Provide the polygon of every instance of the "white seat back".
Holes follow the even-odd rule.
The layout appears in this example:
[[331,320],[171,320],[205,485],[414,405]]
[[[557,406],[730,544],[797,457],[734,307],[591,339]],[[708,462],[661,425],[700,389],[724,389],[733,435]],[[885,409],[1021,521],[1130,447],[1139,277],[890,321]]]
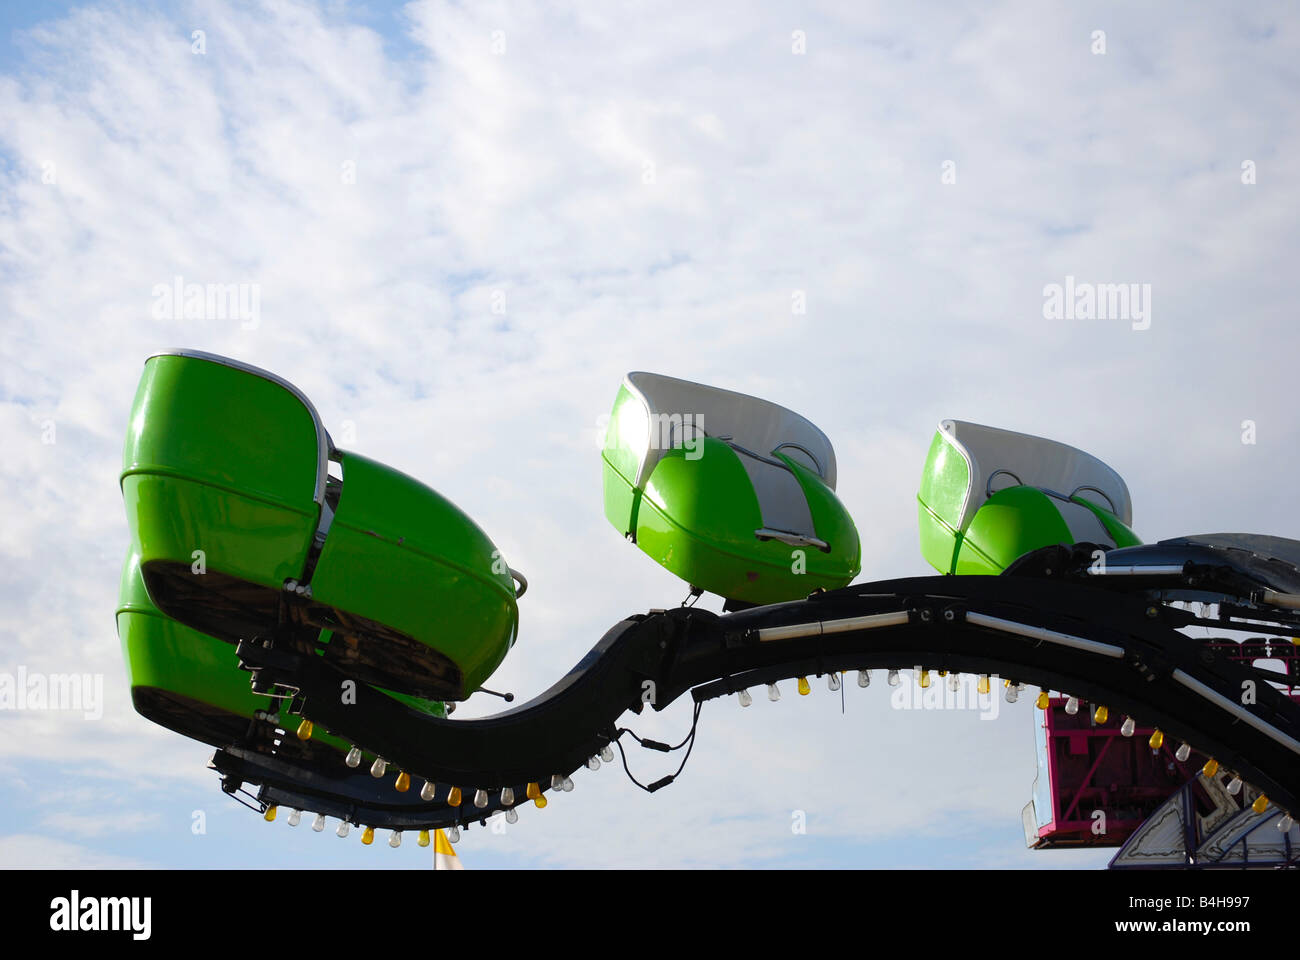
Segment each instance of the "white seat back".
[[[942,435],[966,461],[970,478],[957,529],[965,530],[976,512],[992,492],[1018,484],[1040,488],[1067,498],[1075,493],[1113,512],[1126,525],[1132,524],[1132,502],[1127,486],[1118,473],[1099,459],[1076,448],[1052,440],[962,421],[943,420],[939,428]],[[1059,504],[1067,522],[1078,535],[1090,531],[1094,534],[1076,538],[1100,543],[1098,533],[1105,533],[1093,514],[1078,505]]]

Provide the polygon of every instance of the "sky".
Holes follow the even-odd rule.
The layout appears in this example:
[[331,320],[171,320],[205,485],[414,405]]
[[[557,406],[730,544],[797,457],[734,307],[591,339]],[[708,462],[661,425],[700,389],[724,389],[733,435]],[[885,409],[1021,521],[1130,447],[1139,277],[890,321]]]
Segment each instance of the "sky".
[[[623,616],[681,602],[685,587],[620,537],[602,516],[598,436],[623,374],[639,368],[763,396],[814,420],[836,445],[840,495],[860,527],[864,581],[927,573],[917,545],[915,494],[927,447],[940,418],[965,419],[1054,438],[1101,456],[1127,479],[1144,540],[1229,529],[1300,538],[1281,491],[1300,468],[1294,386],[1300,16],[1291,4],[919,4],[214,2],[8,4],[0,10],[0,468],[0,669],[102,676],[103,715],[0,709],[0,865],[428,868],[428,852],[267,823],[221,794],[203,748],[134,714],[112,617],[127,532],[117,479],[128,411],[145,357],[173,346],[207,350],[267,368],[302,388],[346,446],[417,476],[464,508],[529,579],[517,645],[489,685],[526,699],[546,689]],[[1114,851],[1026,851],[1019,819],[1035,778],[1032,697],[984,721],[976,712],[895,710],[879,681],[864,691],[848,683],[844,706],[818,682],[811,697],[706,704],[696,748],[679,782],[649,797],[608,765],[500,835],[474,829],[458,848],[465,867],[913,867],[1102,868]],[[257,308],[241,319],[159,310],[160,291],[175,283],[247,284]],[[1129,313],[1050,310],[1050,288],[1134,284]],[[686,702],[628,725],[675,743],[690,725]],[[631,762],[643,783],[672,770],[675,759],[637,752]],[[456,716],[491,714],[499,702],[478,696]]]

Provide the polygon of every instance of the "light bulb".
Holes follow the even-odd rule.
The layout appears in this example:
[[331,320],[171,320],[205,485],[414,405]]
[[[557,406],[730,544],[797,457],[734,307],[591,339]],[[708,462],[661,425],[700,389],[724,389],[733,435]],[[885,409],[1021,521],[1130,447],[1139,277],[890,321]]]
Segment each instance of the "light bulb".
[[430,843],[430,835],[429,830],[423,829],[419,831],[417,843],[421,847],[428,847]]
[[1257,814],[1263,814],[1268,808],[1269,804],[1269,800],[1264,794],[1260,794],[1254,801],[1252,804],[1252,810]]
[[379,778],[383,777],[386,771],[387,763],[384,759],[377,757],[370,769],[371,777]]
[[1135,731],[1135,723],[1132,717],[1126,717],[1126,718],[1121,726],[1121,734],[1126,737],[1132,737]]
[[500,798],[500,803],[504,806],[512,806],[515,802],[515,795],[512,787],[505,787],[501,789]]
[[929,687],[931,682],[929,670],[921,670],[919,674],[919,685],[923,690]]
[[528,782],[526,789],[526,797],[529,799],[536,799],[541,796],[539,783],[535,782]]
[[450,843],[454,844],[460,842],[460,829],[458,824],[454,824],[447,830],[447,837]]
[[301,809],[293,809],[287,819],[288,826],[294,827],[298,826],[301,820]]
[[488,795],[485,789],[480,788],[476,790],[474,797],[474,806],[480,809],[485,808],[488,804]]
[[601,763],[600,759],[594,755],[588,759],[585,766],[590,770],[595,771],[599,770]]
[[1109,713],[1108,708],[1103,705],[1098,705],[1095,710],[1093,719],[1096,724],[1105,724],[1108,720]]
[[426,802],[430,802],[434,799],[436,792],[436,786],[434,781],[430,780],[426,780],[421,790],[420,795],[421,799]]
[[349,768],[355,768],[359,766],[362,758],[362,753],[359,747],[353,746],[346,755],[345,762]]
[[1007,703],[1013,703],[1017,702],[1019,694],[1019,689],[1018,685],[1012,684],[1008,679],[1005,686],[1005,698]]
[[941,669],[936,671],[938,676],[942,678],[948,676],[948,670]]
[[322,832],[326,825],[326,817],[324,813],[317,813],[312,825],[312,830],[315,832]]
[[988,695],[990,692],[990,680],[988,675],[980,675],[977,684],[977,692],[981,695]]
[[1277,829],[1281,832],[1286,833],[1290,831],[1294,824],[1294,820],[1290,814],[1284,814],[1277,822]]
[[269,805],[265,812],[264,817],[265,821],[270,822],[275,820],[278,809],[276,805]]
[[860,688],[867,688],[870,684],[871,678],[869,670],[859,670],[857,674],[857,683]]
[[774,683],[769,683],[767,689],[768,699],[773,702],[779,701],[781,696],[778,686]]
[[1164,740],[1164,735],[1157,727],[1150,736],[1148,743],[1153,751],[1157,751],[1162,747]]
[[372,845],[374,838],[374,828],[371,826],[366,826],[363,831],[362,836],[362,841],[363,845]]
[[311,739],[313,734],[313,724],[311,720],[307,719],[303,719],[299,725],[296,732],[297,738],[303,741],[307,741]]
[[1240,793],[1243,783],[1239,776],[1234,775],[1233,777],[1227,786],[1227,793],[1230,795],[1235,796]]
[[406,771],[401,771],[395,781],[394,787],[399,792],[407,792],[410,787],[410,776]]
[[800,676],[798,679],[797,689],[800,696],[807,696],[810,692],[810,686],[806,676]]
[[948,685],[950,691],[955,693],[959,692],[961,683],[960,674],[953,672],[955,673],[950,674],[948,680],[949,680]]
[[563,785],[563,776],[559,774],[553,774],[550,785],[553,792],[554,791],[561,790]]
[[607,744],[601,750],[599,755],[603,762],[612,763],[614,759],[614,752],[611,746]]
[[1077,697],[1069,696],[1065,706],[1065,713],[1072,716],[1077,715],[1079,708],[1079,701]]
[[1190,746],[1186,743],[1182,743],[1178,748],[1174,755],[1179,762],[1184,762],[1188,760],[1191,750]]
[[841,689],[841,678],[839,672],[831,672],[828,676],[828,682],[827,680],[828,689],[833,692]]
[[1049,706],[1050,702],[1048,691],[1044,689],[1045,690],[1041,690],[1036,700],[1036,707],[1041,710],[1047,710]]
[[738,692],[738,701],[741,707],[749,707],[752,703],[752,697],[747,689],[744,689]]
[[900,684],[899,671],[896,669],[889,669],[887,675],[887,682],[889,686],[896,687]]
[[393,848],[401,847],[401,831],[395,830],[391,832],[389,840],[389,846]]
[[450,788],[447,799],[447,805],[454,807],[459,807],[462,801],[462,793],[459,787],[455,786]]
[[540,809],[546,807],[548,802],[547,798],[543,795],[540,794],[534,798],[534,803],[536,807]]
[[572,792],[574,788],[574,784],[572,780],[568,775],[562,778],[561,789],[565,792]]
[[348,821],[341,821],[336,831],[336,837],[343,838],[348,835],[350,829],[350,825]]
[[1217,761],[1212,758],[1209,758],[1204,765],[1202,769],[1202,774],[1208,778],[1213,777],[1219,772],[1219,765]]
[[505,818],[507,823],[513,824],[517,822],[519,816],[517,810],[512,807],[507,809],[505,812]]

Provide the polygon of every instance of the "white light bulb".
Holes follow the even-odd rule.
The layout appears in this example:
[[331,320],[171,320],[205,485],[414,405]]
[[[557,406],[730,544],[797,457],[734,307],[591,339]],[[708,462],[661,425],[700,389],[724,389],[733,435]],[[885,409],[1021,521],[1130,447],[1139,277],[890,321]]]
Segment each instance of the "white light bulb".
[[1234,775],[1234,776],[1227,786],[1227,791],[1229,795],[1235,796],[1240,793],[1243,783],[1240,777]]
[[889,669],[887,676],[887,684],[892,687],[897,687],[900,683],[899,671],[896,669]]
[[752,697],[747,689],[744,689],[738,692],[738,701],[741,707],[749,707],[752,703]]
[[599,755],[603,762],[612,763],[614,759],[614,752],[611,746],[608,744],[602,748]]
[[1281,832],[1286,833],[1290,831],[1294,825],[1294,821],[1291,815],[1285,813],[1277,822],[1277,829]]
[[300,823],[302,810],[298,809],[293,809],[287,819],[288,826],[295,827]]
[[562,789],[563,781],[564,779],[562,775],[558,774],[554,774],[551,781],[551,789],[554,791]]
[[390,834],[389,845],[390,847],[395,848],[400,847],[401,841],[401,831],[395,830]]
[[1126,718],[1121,727],[1121,734],[1126,737],[1132,737],[1135,731],[1135,723],[1132,717],[1126,717]]
[[518,811],[512,807],[505,810],[505,819],[507,823],[513,824],[518,821]]
[[1067,698],[1067,701],[1065,707],[1065,713],[1072,716],[1077,715],[1079,708],[1079,701],[1077,697],[1071,696]]
[[512,787],[506,787],[501,790],[500,799],[501,804],[508,807],[514,804],[515,800],[514,792]]
[[480,788],[476,790],[473,801],[476,808],[484,808],[488,805],[489,799],[486,790]]
[[454,824],[447,830],[447,837],[450,843],[454,844],[460,842],[460,830],[458,824]]
[[596,771],[600,769],[601,762],[598,756],[591,756],[586,762],[586,766],[589,770]]
[[324,813],[318,813],[315,818],[312,825],[312,830],[316,832],[322,832],[326,825],[326,817]]
[[770,701],[775,702],[780,700],[780,691],[776,683],[770,683],[767,688],[768,698]]
[[349,768],[354,768],[358,767],[362,759],[362,753],[359,747],[353,746],[346,755],[345,762]]
[[336,831],[336,836],[343,838],[348,835],[350,827],[349,822],[345,820],[341,821]]
[[871,681],[870,670],[859,670],[857,676],[857,683],[859,687],[864,688],[868,687]]
[[828,676],[828,689],[833,692],[838,691],[841,687],[841,679],[838,672],[831,672]]
[[574,788],[574,783],[570,777],[566,776],[562,779],[561,788],[564,792],[572,792]]
[[1184,762],[1188,760],[1190,755],[1191,749],[1188,743],[1182,743],[1177,750],[1175,754],[1176,759],[1180,762]]
[[376,758],[370,769],[371,777],[379,778],[383,777],[386,771],[387,762],[382,758]]
[[1013,703],[1017,702],[1019,694],[1019,684],[1012,684],[1005,687],[1005,698],[1007,703]]
[[420,792],[421,799],[426,802],[430,802],[434,799],[436,791],[436,787],[434,782],[430,780],[426,780]]

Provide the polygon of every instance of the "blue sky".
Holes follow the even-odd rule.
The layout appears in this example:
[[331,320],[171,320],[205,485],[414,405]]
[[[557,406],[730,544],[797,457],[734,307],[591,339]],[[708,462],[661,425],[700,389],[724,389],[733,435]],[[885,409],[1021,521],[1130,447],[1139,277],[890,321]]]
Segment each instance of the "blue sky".
[[[491,684],[527,697],[543,690],[623,615],[680,601],[684,589],[623,540],[602,518],[596,436],[624,372],[642,368],[768,397],[817,421],[837,447],[841,494],[863,534],[863,580],[926,573],[917,546],[913,496],[935,422],[951,416],[1053,437],[1098,454],[1127,478],[1145,539],[1222,529],[1300,536],[1278,492],[1298,472],[1294,382],[1298,19],[1291,5],[1092,4],[995,3],[957,12],[945,5],[343,3],[199,1],[151,6],[7,4],[0,12],[0,488],[0,670],[101,673],[107,700],[102,720],[0,710],[0,864],[419,867],[428,860],[412,843],[397,851],[262,821],[220,794],[202,748],[149,724],[132,712],[112,619],[126,528],[116,479],[126,416],[144,357],[180,345],[236,357],[282,374],[311,396],[331,431],[350,421],[357,450],[418,476],[465,508],[530,579],[518,645]],[[475,830],[460,851],[468,866],[1103,866],[1110,854],[1024,851],[1019,818],[1034,779],[1031,697],[987,723],[970,714],[894,711],[879,687],[850,688],[847,715],[824,689],[772,705],[709,704],[685,778],[650,798],[612,769],[576,775],[577,788],[497,837]],[[151,290],[180,276],[188,282],[257,284],[260,321],[157,319]],[[1044,288],[1067,281],[1150,284],[1152,323],[1044,316]],[[690,720],[682,704],[636,727],[675,743]],[[790,833],[794,810],[807,814],[808,835]],[[459,717],[495,709],[472,699]]]

